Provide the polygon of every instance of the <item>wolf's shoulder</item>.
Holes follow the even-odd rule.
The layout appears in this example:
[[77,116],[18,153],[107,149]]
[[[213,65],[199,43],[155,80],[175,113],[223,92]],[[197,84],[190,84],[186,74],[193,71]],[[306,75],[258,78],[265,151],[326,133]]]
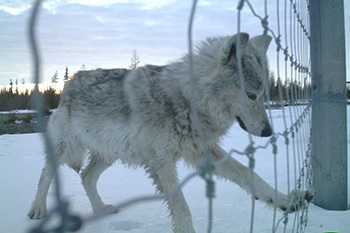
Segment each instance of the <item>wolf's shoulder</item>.
[[82,91],[94,92],[97,90],[106,90],[112,88],[116,88],[122,86],[123,81],[131,70],[125,69],[97,69],[95,70],[88,70],[80,71],[73,75],[72,79],[68,81],[65,85],[63,93],[64,94],[68,92],[76,92],[77,90]]
[[168,68],[167,67],[166,65],[162,66],[156,65],[149,65],[150,64],[137,68],[136,73],[137,71],[138,76],[145,76],[145,78],[148,78],[153,79],[153,78],[162,76],[164,71]]
[[117,68],[115,69],[100,69],[85,71],[80,71],[76,73],[73,77],[72,81],[75,82],[82,82],[90,84],[95,83],[97,84],[101,83],[101,84],[106,82],[113,81],[122,81],[127,75],[130,71],[131,70],[121,68]]

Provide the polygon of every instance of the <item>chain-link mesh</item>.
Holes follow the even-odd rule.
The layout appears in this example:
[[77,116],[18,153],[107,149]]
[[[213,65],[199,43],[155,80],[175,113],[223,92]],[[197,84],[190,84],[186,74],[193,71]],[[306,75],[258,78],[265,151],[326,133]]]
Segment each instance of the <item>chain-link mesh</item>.
[[[249,162],[249,166],[252,182],[252,196],[250,232],[254,232],[255,205],[254,182],[255,155],[257,151],[264,150],[274,158],[274,167],[275,199],[277,199],[278,184],[277,168],[277,161],[280,151],[285,151],[286,156],[287,188],[289,194],[292,189],[304,191],[312,188],[312,173],[310,161],[311,107],[310,83],[309,26],[308,1],[303,0],[297,1],[277,0],[274,9],[268,8],[268,1],[259,1],[259,7],[264,6],[264,15],[257,14],[253,5],[249,0],[240,0],[237,5],[237,33],[241,33],[241,12],[245,10],[260,20],[264,35],[271,34],[276,48],[276,60],[278,100],[272,101],[270,97],[268,77],[264,77],[264,87],[267,94],[267,100],[266,104],[272,125],[273,127],[272,110],[276,105],[282,109],[284,130],[279,132],[275,131],[268,142],[263,145],[257,145],[253,138],[249,133],[246,149],[242,151],[232,148],[222,160],[212,163],[200,122],[195,103],[196,95],[196,90],[193,78],[192,51],[192,40],[193,24],[198,1],[194,0],[190,13],[188,31],[188,39],[191,92],[191,105],[196,127],[199,135],[205,156],[205,160],[196,172],[189,175],[175,188],[169,193],[158,195],[152,195],[135,198],[125,202],[114,205],[114,209],[98,214],[87,216],[72,215],[68,210],[69,202],[62,200],[60,193],[60,179],[59,174],[55,172],[55,189],[56,207],[50,210],[48,216],[36,227],[30,230],[31,233],[38,232],[60,232],[79,231],[85,223],[97,220],[129,206],[143,202],[150,201],[166,200],[172,197],[195,177],[200,175],[206,182],[208,203],[208,223],[207,232],[212,232],[213,218],[212,206],[215,193],[215,183],[212,177],[213,169],[219,169],[229,156],[246,156]],[[273,219],[271,231],[275,232],[280,225],[284,223],[284,233],[288,224],[293,224],[293,232],[304,232],[307,225],[308,213],[308,204],[303,205],[299,211],[292,213],[287,209],[281,219],[277,219],[277,207],[275,202]],[[34,77],[37,87],[41,80],[40,65],[40,54],[38,50],[35,26],[38,17],[38,13],[42,0],[37,0],[33,8],[29,26],[30,43],[33,57],[33,65],[35,69]],[[56,164],[50,144],[49,138],[43,133],[49,160],[54,168]],[[273,10],[277,13],[277,27],[272,29],[269,25],[269,16],[268,12]],[[238,61],[238,69],[243,95],[246,99],[242,69],[242,64]],[[53,228],[46,226],[48,221],[54,216],[59,216],[60,223]],[[39,94],[35,99],[35,105],[39,113],[42,113],[42,101]],[[42,114],[38,114],[38,125],[44,131],[45,125]],[[293,196],[291,203],[304,202],[304,200],[296,200],[297,196]],[[238,42],[237,51],[237,57],[240,58],[240,46]],[[277,146],[279,141],[283,141],[284,146]],[[246,119],[251,119],[246,111]],[[290,122],[288,123],[287,110]]]

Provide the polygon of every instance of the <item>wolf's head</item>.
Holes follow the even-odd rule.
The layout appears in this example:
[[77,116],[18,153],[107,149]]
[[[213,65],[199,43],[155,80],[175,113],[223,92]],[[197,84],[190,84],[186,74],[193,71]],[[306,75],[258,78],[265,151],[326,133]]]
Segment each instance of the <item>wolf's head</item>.
[[[272,135],[273,130],[270,124],[265,110],[264,101],[266,98],[264,86],[264,79],[268,77],[268,65],[266,55],[267,50],[272,38],[269,36],[257,36],[250,39],[248,34],[242,33],[228,38],[228,39],[221,48],[220,56],[221,60],[220,62],[221,72],[225,73],[226,78],[233,79],[233,85],[229,87],[234,89],[229,101],[232,101],[231,109],[234,116],[242,128],[252,134],[258,136],[266,137]],[[239,59],[238,48],[240,52],[242,72],[244,81],[244,97],[242,94],[241,80],[238,71],[238,57]]]

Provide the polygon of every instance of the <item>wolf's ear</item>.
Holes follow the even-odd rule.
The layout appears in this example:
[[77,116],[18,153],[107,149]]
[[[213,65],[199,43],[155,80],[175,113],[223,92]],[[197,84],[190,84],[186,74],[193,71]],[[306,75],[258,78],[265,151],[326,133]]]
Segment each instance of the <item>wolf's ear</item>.
[[229,38],[229,39],[223,47],[223,53],[222,60],[222,64],[225,65],[233,58],[236,59],[237,57],[237,48],[239,41],[240,43],[240,45],[241,51],[245,49],[248,43],[249,37],[250,36],[246,33],[239,33]]
[[268,35],[265,36],[263,35],[259,36],[257,36],[250,39],[250,44],[256,49],[264,54],[267,52],[269,46],[272,39],[272,37]]

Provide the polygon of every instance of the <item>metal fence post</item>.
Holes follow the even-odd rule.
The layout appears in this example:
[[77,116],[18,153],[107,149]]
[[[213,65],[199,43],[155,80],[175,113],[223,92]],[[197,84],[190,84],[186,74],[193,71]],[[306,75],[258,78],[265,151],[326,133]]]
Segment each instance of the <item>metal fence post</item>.
[[312,92],[312,153],[313,185],[315,192],[314,204],[329,210],[347,210],[347,178],[347,152],[346,87],[345,48],[344,15],[344,4],[343,0],[322,1],[318,0],[310,0],[310,28],[311,36],[310,40],[311,46]]

